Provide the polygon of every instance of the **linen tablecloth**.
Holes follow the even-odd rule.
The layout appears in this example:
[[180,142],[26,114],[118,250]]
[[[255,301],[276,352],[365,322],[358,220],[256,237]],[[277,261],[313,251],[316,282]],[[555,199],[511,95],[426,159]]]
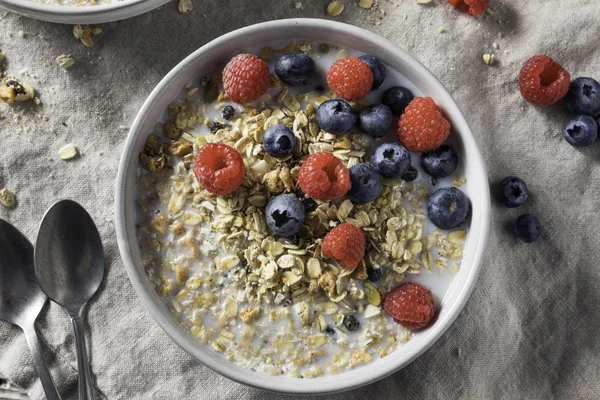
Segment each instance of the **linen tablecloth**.
[[[539,107],[524,103],[517,86],[521,63],[534,54],[549,54],[576,76],[600,76],[600,3],[596,0],[492,0],[489,12],[475,19],[437,0],[422,6],[410,0],[377,0],[372,10],[361,9],[355,0],[343,0],[345,11],[334,19],[372,30],[409,51],[441,80],[462,108],[485,157],[492,182],[510,174],[524,178],[532,195],[523,208],[510,210],[494,204],[489,245],[477,286],[457,320],[435,345],[409,366],[372,386],[328,397],[335,399],[576,398],[600,398],[600,305],[599,222],[600,142],[582,151],[569,147],[560,132],[567,117],[561,106]],[[25,77],[36,87],[41,104],[0,105],[0,186],[15,192],[19,204],[11,211],[0,206],[0,217],[13,223],[33,241],[43,212],[58,199],[71,198],[86,206],[97,223],[105,245],[107,274],[100,291],[89,304],[86,322],[92,371],[98,399],[289,399],[232,382],[201,365],[170,341],[142,306],[128,281],[116,244],[113,214],[113,194],[118,162],[129,126],[148,93],[175,64],[206,42],[236,28],[263,21],[293,17],[327,18],[327,0],[219,0],[193,0],[193,11],[179,14],[176,1],[138,18],[101,25],[102,33],[93,37],[94,47],[88,48],[73,36],[71,26],[34,21],[0,10],[0,47],[7,58],[6,71]],[[76,398],[76,362],[72,331],[66,313],[51,302],[37,322],[50,369],[65,400]],[[24,337],[18,328],[0,322],[0,375],[27,390],[32,399],[44,398],[34,371]],[[521,212],[535,212],[544,228],[541,241],[528,245],[519,243],[509,234],[509,225]],[[82,157],[66,162],[58,159],[57,150],[71,141],[79,148]],[[71,54],[77,62],[65,72],[53,61],[60,54]],[[498,62],[490,66],[482,63],[483,53],[494,53]]]

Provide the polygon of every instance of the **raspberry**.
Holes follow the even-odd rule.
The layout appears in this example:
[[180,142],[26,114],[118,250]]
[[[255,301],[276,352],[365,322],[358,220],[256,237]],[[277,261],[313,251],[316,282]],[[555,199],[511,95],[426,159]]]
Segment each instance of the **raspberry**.
[[363,232],[357,227],[347,223],[339,225],[327,233],[323,241],[321,248],[324,254],[334,259],[344,268],[352,270],[357,266],[364,256],[365,250],[365,238]]
[[330,200],[342,196],[347,193],[351,186],[349,170],[344,166],[340,160],[331,153],[323,152],[320,152],[310,155],[300,168],[298,179],[301,188],[305,194],[315,199],[322,200]]
[[565,96],[569,89],[570,81],[570,74],[560,65],[551,58],[544,55],[536,55],[525,62],[520,72],[519,82],[519,86],[522,96],[529,102],[534,104],[545,105],[553,104]]
[[270,73],[268,65],[263,61],[257,57],[251,54],[239,54],[231,59],[224,68],[223,73],[223,86],[226,93],[234,102],[242,104],[251,102],[256,100],[265,93],[270,85]]
[[444,143],[448,136],[450,131],[450,124],[441,114],[439,106],[429,97],[416,97],[408,105],[399,120],[397,133],[400,141],[408,150],[418,152],[426,152],[437,148]]
[[351,101],[357,101],[362,99],[367,96],[371,89],[373,84],[373,73],[367,64],[363,61],[354,57],[348,57],[336,61],[330,68],[327,75],[327,81],[329,86],[337,95],[346,100]]
[[453,6],[460,9],[461,11],[466,12],[472,16],[476,16],[482,14],[487,8],[489,4],[490,0],[448,0],[448,3]]
[[201,147],[195,159],[194,172],[197,180],[204,186],[206,190],[213,194],[224,195],[231,193],[237,189],[243,180],[245,173],[245,167],[240,153],[232,147],[221,143],[210,143]]
[[407,282],[400,285],[385,295],[383,306],[384,310],[393,317],[395,321],[399,323],[406,328],[414,331],[424,328],[430,323],[435,314],[433,298],[431,291],[417,282]]

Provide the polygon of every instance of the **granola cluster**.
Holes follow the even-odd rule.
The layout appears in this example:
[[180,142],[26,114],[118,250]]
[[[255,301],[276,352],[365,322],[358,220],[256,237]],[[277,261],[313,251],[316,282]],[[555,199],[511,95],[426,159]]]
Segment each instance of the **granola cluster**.
[[[138,235],[147,272],[159,295],[164,296],[176,317],[197,337],[236,363],[273,375],[283,374],[309,378],[328,373],[334,374],[387,355],[412,336],[410,332],[394,322],[381,311],[382,296],[401,281],[406,275],[445,269],[458,270],[465,236],[462,230],[447,234],[436,229],[427,234],[424,203],[430,193],[427,184],[395,180],[386,182],[379,198],[371,204],[355,205],[349,200],[315,201],[301,193],[297,180],[300,163],[310,154],[322,151],[331,152],[348,167],[366,161],[373,145],[371,138],[360,133],[347,136],[336,136],[320,130],[316,122],[315,107],[333,95],[326,92],[295,93],[273,76],[271,90],[257,102],[257,107],[238,106],[234,116],[209,118],[220,114],[230,104],[222,91],[207,102],[208,80],[198,87],[187,85],[185,99],[171,104],[168,109],[169,120],[156,125],[156,134],[150,135],[140,159],[142,167],[138,180],[138,202],[141,218]],[[230,195],[218,196],[210,193],[198,184],[193,173],[194,156],[205,143],[225,143],[237,149],[245,159],[246,175],[240,188]],[[339,223],[349,223],[361,228],[367,238],[367,254],[354,270],[343,269],[321,251],[323,236]],[[304,226],[296,236],[286,239],[274,238],[267,229],[264,208],[270,198],[282,193],[295,193],[307,210]],[[293,156],[280,160],[266,155],[262,143],[264,132],[277,123],[291,128],[297,140]],[[465,178],[457,178],[454,183],[459,186]],[[213,86],[219,82],[212,78]]]

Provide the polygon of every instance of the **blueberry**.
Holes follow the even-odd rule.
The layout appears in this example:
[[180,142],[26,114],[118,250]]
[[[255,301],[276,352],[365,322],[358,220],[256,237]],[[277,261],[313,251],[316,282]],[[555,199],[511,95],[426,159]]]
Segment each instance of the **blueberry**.
[[390,179],[393,178],[399,178],[408,171],[411,163],[411,156],[407,149],[395,142],[389,142],[381,144],[375,148],[371,156],[371,162],[382,177]]
[[376,282],[380,280],[382,277],[383,273],[381,268],[368,268],[367,271],[368,276],[368,280],[372,282]]
[[354,331],[358,329],[360,325],[360,323],[354,316],[346,315],[345,317],[344,315],[343,323],[349,331]]
[[498,186],[498,198],[506,207],[513,208],[520,206],[525,203],[528,197],[528,189],[524,181],[517,177],[509,176],[501,180]]
[[574,114],[583,114],[591,116],[597,116],[600,112],[600,83],[591,78],[585,77],[581,77],[573,80],[571,83],[565,99],[566,104],[570,112]]
[[410,166],[406,172],[400,177],[401,179],[407,182],[411,182],[415,180],[418,176],[418,171],[412,166]]
[[443,145],[438,148],[429,152],[425,153],[421,156],[421,166],[426,173],[435,178],[442,178],[450,175],[456,169],[458,162],[458,158],[453,149],[446,145]]
[[399,86],[388,88],[383,94],[382,99],[382,103],[388,106],[392,110],[393,115],[397,116],[401,115],[406,107],[414,98],[413,93],[409,89]]
[[333,100],[328,100],[319,105],[316,117],[318,126],[325,131],[334,134],[343,134],[348,132],[356,125],[356,117],[350,105],[343,100],[335,99]]
[[362,111],[359,116],[361,126],[364,132],[370,136],[377,138],[382,138],[391,126],[393,119],[393,115],[389,107],[382,104],[377,105],[371,105]]
[[540,237],[541,231],[540,225],[538,220],[536,216],[532,214],[523,214],[517,218],[514,228],[514,232],[517,238],[521,240],[526,243],[530,243],[536,241]]
[[264,135],[263,141],[265,152],[271,156],[277,158],[285,158],[293,152],[296,144],[296,138],[292,130],[282,124],[278,124],[268,128]]
[[278,59],[275,65],[275,73],[282,81],[291,86],[303,86],[307,84],[309,79],[316,73],[316,66],[314,61],[311,57],[301,54],[293,54],[284,54]]
[[373,82],[371,90],[375,90],[379,88],[382,84],[385,79],[386,75],[386,69],[384,65],[374,56],[365,54],[358,57],[361,60],[367,64],[371,70],[373,74]]
[[580,115],[573,118],[566,123],[563,129],[563,136],[568,143],[575,147],[585,147],[591,145],[596,139],[598,135],[598,124],[592,117],[585,115]]
[[231,120],[235,114],[235,109],[230,105],[228,105],[224,107],[222,111],[222,115],[223,119],[227,120]]
[[378,197],[382,189],[382,180],[380,175],[374,167],[365,163],[360,163],[353,166],[349,169],[351,185],[351,188],[346,195],[356,204],[364,204],[372,202]]
[[290,236],[298,233],[304,223],[305,215],[304,207],[301,202],[294,194],[282,194],[271,199],[267,205],[265,211],[267,224],[272,233],[281,236]]
[[460,190],[453,187],[439,189],[432,193],[429,198],[427,204],[427,210],[429,218],[437,227],[446,230],[456,228],[466,221],[470,210],[470,201],[466,195]]

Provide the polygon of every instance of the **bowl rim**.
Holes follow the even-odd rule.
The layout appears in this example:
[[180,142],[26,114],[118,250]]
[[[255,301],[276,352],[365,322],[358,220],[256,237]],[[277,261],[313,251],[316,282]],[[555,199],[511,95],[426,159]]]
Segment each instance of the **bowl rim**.
[[34,0],[0,0],[0,7],[4,7],[11,11],[36,19],[57,23],[72,24],[91,24],[111,22],[128,18],[148,12],[165,4],[172,0],[130,0],[114,3],[85,6],[68,6],[64,5],[39,3]]
[[[452,97],[439,80],[424,66],[404,50],[391,42],[372,32],[344,23],[321,19],[295,18],[259,23],[230,32],[211,41],[195,51],[178,64],[160,81],[143,104],[132,125],[125,144],[119,164],[115,197],[115,222],[118,245],[125,268],[133,287],[151,316],[171,339],[186,352],[209,368],[234,381],[261,389],[292,394],[320,394],[338,392],[357,388],[387,377],[410,363],[435,343],[454,321],[468,300],[477,280],[489,233],[491,204],[486,166],[464,115]],[[206,356],[190,335],[173,325],[174,320],[151,286],[143,267],[138,271],[130,249],[131,243],[137,244],[137,238],[128,236],[126,223],[127,205],[127,179],[135,145],[146,116],[163,91],[199,58],[208,54],[216,47],[234,40],[263,31],[289,30],[291,24],[296,29],[325,31],[334,34],[348,35],[368,42],[408,64],[421,75],[436,91],[438,98],[443,97],[445,114],[450,116],[455,130],[460,131],[460,137],[469,153],[469,162],[473,162],[481,173],[481,178],[485,184],[480,187],[482,201],[477,203],[479,233],[473,251],[472,261],[464,284],[456,290],[456,299],[449,307],[444,318],[439,318],[436,323],[424,331],[424,339],[404,353],[401,360],[392,366],[386,364],[381,368],[368,368],[374,363],[352,370],[343,372],[345,377],[353,373],[352,379],[326,379],[313,384],[306,384],[322,378],[315,378],[310,380],[291,378],[304,383],[300,385],[277,379],[263,379],[269,375],[244,369],[223,358],[218,361]]]

